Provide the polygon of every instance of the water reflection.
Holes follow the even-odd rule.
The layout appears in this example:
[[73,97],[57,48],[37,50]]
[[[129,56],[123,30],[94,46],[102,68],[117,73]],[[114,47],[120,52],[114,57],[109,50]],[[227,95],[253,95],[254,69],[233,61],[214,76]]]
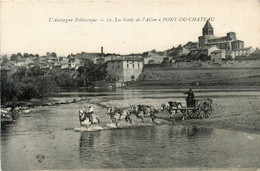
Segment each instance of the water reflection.
[[[201,152],[199,152],[201,148],[209,149],[212,135],[215,131],[211,128],[189,127],[183,127],[167,125],[160,125],[158,126],[140,127],[129,129],[124,129],[110,130],[98,132],[82,132],[79,141],[79,151],[81,163],[87,167],[88,166],[97,167],[91,164],[98,164],[103,167],[129,167],[133,166],[144,167],[150,166],[151,167],[158,167],[158,163],[165,163],[159,167],[173,166],[173,162],[177,164],[177,160],[182,163],[193,160],[192,165],[199,161],[193,158]],[[211,159],[204,158],[204,162],[209,162]],[[171,159],[181,157],[175,161]]]
[[186,135],[188,138],[192,138],[192,136],[197,136],[208,137],[213,133],[214,129],[212,128],[199,127],[195,126],[189,126],[185,127],[182,127],[181,129],[181,133],[182,135]]
[[94,162],[96,154],[96,153],[95,149],[98,148],[98,143],[96,143],[96,140],[99,139],[100,133],[101,132],[82,132],[80,136],[79,143],[79,148],[80,162],[84,164],[89,165],[89,164]]

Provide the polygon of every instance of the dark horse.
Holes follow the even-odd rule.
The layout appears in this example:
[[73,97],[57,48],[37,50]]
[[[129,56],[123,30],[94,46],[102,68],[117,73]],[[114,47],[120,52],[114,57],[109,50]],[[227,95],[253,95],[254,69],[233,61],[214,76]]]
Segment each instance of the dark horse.
[[175,102],[169,101],[168,104],[162,104],[161,107],[161,111],[167,110],[169,112],[170,116],[170,120],[174,122],[175,120],[175,114],[179,112],[180,111],[183,115],[183,119],[186,118],[185,112],[186,111],[181,109],[185,107],[182,103],[174,101]]
[[159,112],[155,107],[146,105],[135,105],[133,106],[132,107],[133,113],[137,116],[135,117],[142,119],[142,123],[143,121],[143,117],[141,116],[140,115],[141,112],[143,112],[144,118],[147,114],[148,115],[151,117],[153,123],[156,117],[155,118],[155,114]]
[[120,121],[123,116],[125,117],[125,121],[128,122],[130,122],[130,124],[132,123],[132,119],[130,117],[131,113],[132,112],[127,109],[121,109],[114,107],[108,107],[107,110],[111,120],[114,124],[115,122],[117,127],[118,125],[119,119]]

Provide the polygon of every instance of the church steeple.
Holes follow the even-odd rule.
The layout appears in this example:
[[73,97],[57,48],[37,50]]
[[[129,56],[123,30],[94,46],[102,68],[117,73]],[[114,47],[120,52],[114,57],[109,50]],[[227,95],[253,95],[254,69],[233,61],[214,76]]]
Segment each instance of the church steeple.
[[214,29],[210,23],[209,19],[208,19],[202,30],[203,31],[203,35],[214,35]]

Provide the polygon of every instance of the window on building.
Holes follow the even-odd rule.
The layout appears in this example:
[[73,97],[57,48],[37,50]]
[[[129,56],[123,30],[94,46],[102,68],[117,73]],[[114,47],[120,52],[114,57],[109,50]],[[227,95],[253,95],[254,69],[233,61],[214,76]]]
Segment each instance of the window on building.
[[134,65],[133,63],[133,67],[134,69]]
[[133,74],[131,77],[131,80],[134,80],[135,78],[135,76]]
[[127,64],[127,68],[129,68],[129,64]]
[[138,68],[140,68],[140,65],[138,61]]
[[119,68],[120,68],[119,64],[118,67]]

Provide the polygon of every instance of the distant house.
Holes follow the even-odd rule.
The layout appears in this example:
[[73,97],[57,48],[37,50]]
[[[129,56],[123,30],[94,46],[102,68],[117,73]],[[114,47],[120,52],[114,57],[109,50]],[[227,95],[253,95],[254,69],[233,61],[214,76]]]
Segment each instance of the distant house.
[[141,73],[143,68],[143,60],[139,58],[123,58],[121,59],[117,59],[109,61],[107,61],[107,69],[108,73],[113,80],[123,83],[123,82],[132,81],[136,80]]
[[65,64],[61,64],[61,69],[69,69],[69,64],[67,63],[63,63]]
[[252,58],[256,58],[260,59],[260,49],[259,48],[255,48],[257,49],[249,56]]
[[171,49],[164,51],[164,55],[169,56],[175,57],[186,56],[189,54],[190,50],[187,48],[183,46],[184,47],[180,46],[176,47],[178,48],[174,48],[174,47]]
[[45,58],[46,62],[50,62],[49,63],[51,62],[58,61],[58,58],[57,57],[49,56],[47,58],[46,56],[46,60]]
[[97,58],[96,59],[96,64],[104,64],[105,62],[105,58],[103,57],[99,57]]
[[180,49],[179,56],[187,56],[189,54],[190,50],[184,47],[183,47]]
[[60,64],[68,64],[69,62],[69,58],[67,57],[59,57],[58,62]]
[[190,55],[194,56],[202,54],[205,55],[209,56],[211,53],[212,52],[216,50],[218,50],[220,49],[215,46],[211,47],[207,47],[192,49],[190,51]]
[[225,58],[225,53],[226,53],[224,49],[220,49],[222,50],[216,50],[212,52],[211,53],[211,61],[213,61],[215,63],[221,63],[223,58],[224,60]]
[[23,66],[28,67],[29,64],[35,62],[30,58],[18,58],[15,64],[15,66]]
[[100,56],[100,53],[84,53],[83,51],[83,53],[75,55],[76,56],[73,56],[75,59],[80,61],[81,63],[87,60],[92,60],[95,64],[96,62],[96,58]]
[[249,56],[252,52],[252,48],[250,47],[246,48],[242,48],[233,50],[235,57],[242,56]]
[[158,53],[148,52],[146,56],[144,58],[144,64],[160,64],[165,60],[163,59],[168,57],[167,56],[156,54]]

